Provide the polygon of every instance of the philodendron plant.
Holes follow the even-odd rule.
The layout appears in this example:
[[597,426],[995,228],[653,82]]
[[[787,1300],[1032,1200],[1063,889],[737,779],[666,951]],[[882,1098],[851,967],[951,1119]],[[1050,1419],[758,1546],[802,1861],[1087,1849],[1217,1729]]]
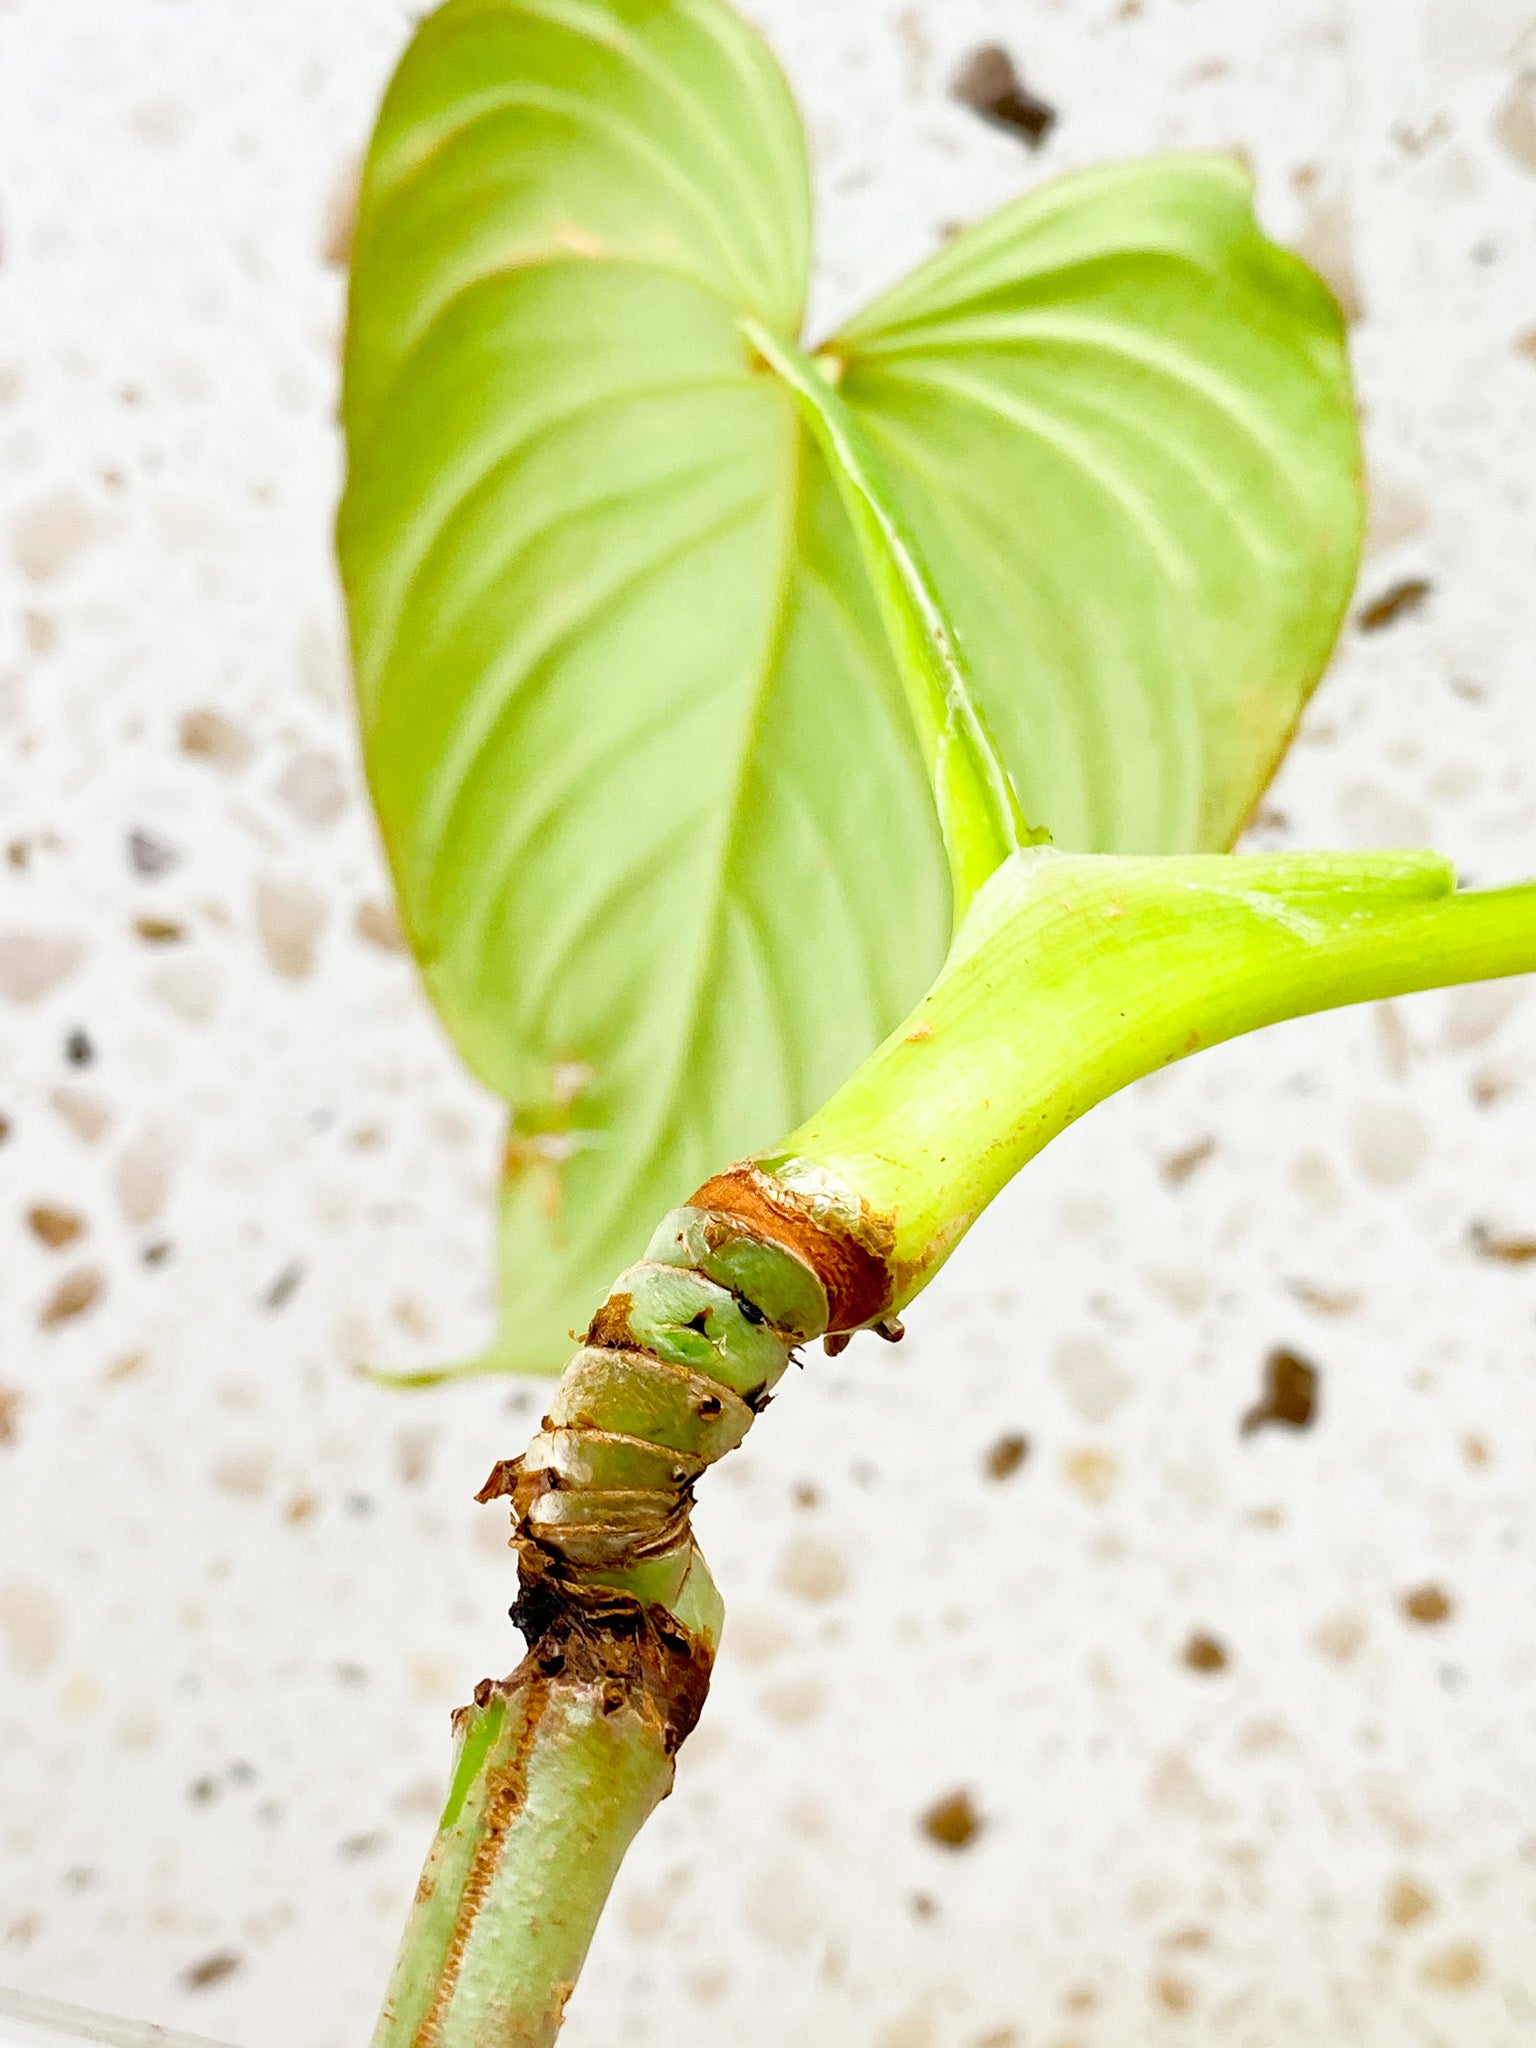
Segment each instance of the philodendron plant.
[[1180,156],[1112,166],[1035,191],[959,237],[827,340],[803,344],[810,194],[802,129],[773,58],[723,0],[452,0],[420,25],[385,99],[362,184],[346,357],[347,487],[339,526],[367,763],[406,927],[430,993],[470,1067],[509,1103],[499,1334],[468,1371],[565,1369],[530,1448],[495,1468],[481,1498],[510,1498],[527,1656],[457,1717],[458,1763],[376,2038],[376,2048],[525,2048],[552,2041],[613,1876],[703,1705],[723,1607],[689,1527],[695,1485],[744,1436],[800,1345],[887,1335],[990,1199],[1056,1132],[1127,1081],[1242,1031],[1327,1006],[1536,967],[1536,886],[1465,892],[1433,853],[1230,855],[1329,654],[1356,572],[1362,513],[1357,434],[1338,310],[1317,278],[1256,228],[1246,173],[1226,156]]

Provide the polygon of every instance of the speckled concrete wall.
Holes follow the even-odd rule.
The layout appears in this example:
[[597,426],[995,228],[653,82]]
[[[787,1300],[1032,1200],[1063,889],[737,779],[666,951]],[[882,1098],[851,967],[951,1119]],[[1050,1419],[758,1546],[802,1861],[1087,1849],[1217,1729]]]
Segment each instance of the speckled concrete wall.
[[[328,534],[340,463],[334,420],[346,191],[375,98],[415,10],[395,0],[0,0],[0,804],[0,1980],[269,2048],[361,2043],[439,1800],[452,1703],[513,1655],[504,1511],[469,1503],[492,1455],[517,1448],[541,1402],[536,1383],[388,1394],[357,1371],[465,1354],[485,1335],[498,1111],[459,1072],[400,952],[355,762]],[[909,1342],[816,1361],[711,1483],[699,1520],[732,1614],[710,1713],[618,1890],[569,2020],[571,2046],[810,2042],[862,2048],[1512,2048],[1536,2039],[1536,1241],[1536,1001],[1517,984],[1312,1021],[1199,1059],[1093,1114],[1001,1200],[914,1315]],[[1242,147],[1258,169],[1266,218],[1325,267],[1352,313],[1377,515],[1361,605],[1423,578],[1428,594],[1346,641],[1258,827],[1259,844],[1436,842],[1480,879],[1536,872],[1536,6],[1490,0],[759,0],[810,116],[823,209],[819,312],[829,318],[997,200],[1068,166],[1175,143]],[[1001,39],[1060,117],[1038,152],[986,127],[945,93],[963,56]],[[1291,1416],[1247,1429],[1270,1374]]]

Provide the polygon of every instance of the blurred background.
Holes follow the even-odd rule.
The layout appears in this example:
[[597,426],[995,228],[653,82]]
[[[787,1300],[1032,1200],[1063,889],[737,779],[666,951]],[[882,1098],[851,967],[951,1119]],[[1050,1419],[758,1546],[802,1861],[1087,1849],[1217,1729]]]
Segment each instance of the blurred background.
[[[449,1708],[517,1657],[505,1512],[469,1497],[541,1413],[541,1383],[491,1380],[401,1394],[364,1376],[468,1355],[488,1335],[500,1110],[460,1072],[403,955],[357,766],[329,529],[340,478],[336,375],[353,177],[382,85],[418,11],[395,0],[0,0],[0,1852],[0,1980],[255,2048],[353,2048],[364,2041],[446,1781]],[[1103,1107],[1025,1172],[914,1311],[907,1343],[817,1356],[706,1490],[698,1521],[731,1615],[708,1715],[622,1877],[569,2016],[571,2046],[810,2042],[865,2048],[1512,2048],[1536,2038],[1536,998],[1515,982],[1312,1020],[1200,1058]],[[1477,881],[1536,873],[1536,5],[1489,0],[754,0],[809,120],[821,206],[816,325],[833,321],[964,223],[1045,177],[1107,157],[1187,145],[1241,149],[1257,171],[1265,223],[1324,270],[1350,317],[1373,489],[1371,550],[1336,663],[1253,830],[1256,846],[1437,844]],[[974,52],[1007,50],[1027,118],[982,119]]]

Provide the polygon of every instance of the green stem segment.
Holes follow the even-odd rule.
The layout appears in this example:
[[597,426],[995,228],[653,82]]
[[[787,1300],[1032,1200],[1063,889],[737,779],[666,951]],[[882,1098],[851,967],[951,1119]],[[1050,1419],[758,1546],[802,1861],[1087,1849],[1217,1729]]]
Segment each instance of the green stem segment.
[[919,1293],[987,1204],[1027,1162],[1074,1119],[1131,1081],[1204,1047],[1301,1014],[1466,981],[1536,971],[1536,885],[1457,893],[1452,867],[1433,852],[1136,858],[1068,855],[1038,846],[1013,857],[980,892],[931,993],[828,1103],[758,1165],[795,1187],[832,1178],[851,1186],[888,1227],[894,1307]]
[[618,1280],[565,1374],[529,1451],[496,1467],[480,1498],[510,1497],[523,1587],[514,1615],[530,1643],[527,1657],[507,1681],[483,1684],[456,1722],[459,1752],[454,1784],[416,1897],[374,2048],[544,2048],[554,2037],[615,1873],[631,1838],[672,1782],[673,1756],[701,1709],[722,1620],[721,1603],[689,1527],[693,1488],[702,1471],[741,1441],[799,1345],[828,1327],[828,1295],[812,1265],[735,1214],[708,1205],[683,1207],[665,1218],[642,1261]]
[[457,1776],[405,1936],[375,2048],[549,2048],[624,1849],[671,1782],[673,1754],[701,1709],[723,1617],[689,1523],[694,1484],[707,1466],[740,1442],[800,1343],[886,1321],[929,1280],[987,1202],[1056,1132],[1119,1086],[1201,1047],[1288,1016],[1452,982],[1536,970],[1536,885],[1457,895],[1448,865],[1428,854],[1130,859],[1067,856],[1042,846],[1014,853],[978,890],[939,981],[914,1014],[779,1152],[730,1170],[663,1221],[643,1261],[618,1280],[566,1372],[530,1451],[495,1470],[481,1498],[510,1495],[523,1589],[514,1614],[530,1643],[524,1663],[460,1716]]
[[481,1692],[456,1718],[458,1757],[453,1786],[421,1884],[376,2041],[422,2048],[537,2047],[553,2040],[619,1862],[644,1820],[670,1787],[673,1761],[657,1724],[625,1698],[610,1708],[593,1685],[532,1672]]
[[853,417],[836,392],[827,366],[756,319],[744,317],[739,324],[746,339],[792,394],[835,479],[875,593],[933,790],[950,868],[957,925],[984,881],[1012,852],[1038,838],[1025,821],[1013,783],[982,721],[955,628]]

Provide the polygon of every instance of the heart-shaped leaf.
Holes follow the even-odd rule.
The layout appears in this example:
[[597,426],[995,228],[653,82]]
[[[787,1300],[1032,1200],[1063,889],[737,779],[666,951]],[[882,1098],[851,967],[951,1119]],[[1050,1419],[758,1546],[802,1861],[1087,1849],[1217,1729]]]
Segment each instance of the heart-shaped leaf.
[[1358,442],[1339,312],[1316,276],[1257,231],[1247,173],[1226,157],[1166,157],[1059,180],[971,229],[852,323],[827,351],[965,644],[980,696],[1030,814],[1073,850],[1149,852],[1226,848],[1242,828],[1327,660],[1353,584],[1363,520]]
[[[806,284],[809,209],[802,137],[786,88],[766,49],[720,0],[452,0],[420,28],[387,95],[366,172],[354,262],[345,393],[350,472],[340,526],[367,765],[410,937],[434,999],[469,1064],[513,1106],[502,1214],[503,1325],[488,1365],[553,1369],[615,1270],[638,1253],[656,1216],[729,1158],[773,1139],[827,1095],[917,998],[942,960],[950,913],[944,847],[881,612],[828,459],[746,328],[794,339]],[[1148,851],[1225,844],[1254,800],[1325,657],[1352,578],[1358,531],[1355,440],[1337,316],[1319,285],[1253,227],[1243,174],[1222,159],[1127,166],[1046,189],[959,239],[826,349],[819,360],[863,436],[959,627],[982,704],[1033,817],[1071,847]]]

